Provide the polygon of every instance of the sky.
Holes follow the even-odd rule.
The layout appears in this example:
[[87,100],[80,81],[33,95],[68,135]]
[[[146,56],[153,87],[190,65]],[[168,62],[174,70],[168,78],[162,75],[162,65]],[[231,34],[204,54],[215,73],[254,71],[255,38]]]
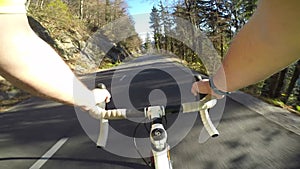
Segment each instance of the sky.
[[126,0],[127,3],[129,7],[128,11],[129,13],[133,18],[135,22],[135,28],[137,32],[143,40],[145,40],[147,33],[151,33],[152,32],[150,28],[149,27],[149,15],[151,12],[151,10],[155,4],[154,1],[155,0]]
[[152,8],[154,4],[153,1],[155,0],[126,0],[127,3],[129,7],[129,12],[131,15],[147,13],[150,13]]

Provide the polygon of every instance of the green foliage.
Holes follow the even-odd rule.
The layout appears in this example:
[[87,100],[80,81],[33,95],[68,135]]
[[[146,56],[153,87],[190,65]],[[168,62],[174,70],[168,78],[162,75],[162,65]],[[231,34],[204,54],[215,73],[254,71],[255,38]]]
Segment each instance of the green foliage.
[[267,98],[265,100],[270,103],[276,106],[281,107],[285,107],[285,104],[281,101],[277,99],[273,99]]
[[[172,8],[160,2],[157,7],[154,6],[150,15],[150,23],[153,30],[154,47],[159,51],[162,49],[173,53],[182,59],[188,62],[190,66],[195,67],[195,65],[200,65],[200,70],[204,71],[204,67],[199,60],[198,53],[205,56],[215,55],[214,51],[207,50],[208,45],[207,40],[202,40],[204,35],[198,35],[199,30],[205,34],[209,38],[219,55],[216,59],[222,59],[229,47],[230,42],[237,29],[247,22],[250,16],[254,11],[256,7],[256,1],[243,1],[239,0],[235,1],[219,0],[198,0],[200,1],[192,0],[187,0],[183,1],[177,1]],[[172,34],[180,35],[185,42],[181,42],[177,39],[173,39],[167,35]],[[184,19],[191,24],[187,24],[181,23],[176,17]],[[212,70],[206,70],[205,73],[212,73]],[[213,64],[214,61],[212,60],[209,64]],[[216,67],[218,66],[212,65],[210,67]]]
[[296,110],[300,112],[300,106],[297,105],[296,108]]
[[259,98],[264,101],[275,106],[280,107],[289,111],[300,115],[300,106],[296,105],[298,106],[293,106],[295,107],[286,104],[279,99],[274,99],[265,97],[261,97],[261,95]]
[[250,94],[257,96],[261,96],[262,92],[262,88],[263,89],[265,85],[265,81],[261,81],[257,83],[244,88],[241,90],[243,91]]
[[30,7],[29,14],[30,15],[40,22],[48,31],[54,39],[58,38],[59,39],[66,34],[66,32],[78,32],[81,34],[86,34],[88,33],[85,26],[83,22],[82,22],[77,18],[72,13],[68,5],[61,0],[53,0],[48,3],[44,4],[44,8],[39,8],[33,5]]
[[72,26],[74,24],[73,19],[74,21],[74,17],[71,14],[68,6],[60,0],[52,0],[54,1],[50,1],[50,3],[46,5],[44,11],[48,16],[48,17],[52,19],[60,25],[64,27]]
[[[114,32],[127,33],[123,29],[131,30],[133,35],[135,32],[132,19],[128,16],[123,0],[107,1],[96,1],[92,0],[76,1],[50,0],[52,1],[44,1],[47,3],[41,3],[41,1],[36,1],[29,6],[29,14],[38,21],[46,28],[50,35],[56,42],[55,46],[56,50],[62,57],[73,65],[78,60],[80,56],[73,56],[73,54],[65,51],[62,46],[69,46],[65,43],[73,43],[76,50],[80,51],[84,46],[91,34],[97,32],[99,28],[106,25],[110,22],[121,17],[125,17],[129,18],[130,22],[124,22],[124,25],[116,25],[110,30],[106,29],[105,35],[108,42],[114,43],[115,36],[120,36]],[[138,51],[142,43],[138,36],[133,36],[121,42],[124,49],[123,51],[127,50],[129,54]],[[64,55],[70,56],[67,59]],[[75,60],[76,61],[70,60],[70,57]],[[96,51],[99,53],[103,53]]]
[[121,64],[122,63],[115,62],[117,63],[106,62],[104,63],[102,63],[101,68],[102,69],[107,69],[115,67]]
[[[257,0],[196,0],[185,0],[183,1],[175,1],[174,5],[171,9],[162,3],[159,3],[158,7],[153,7],[150,19],[151,19],[151,26],[154,31],[155,48],[159,49],[163,49],[171,52],[178,56],[183,60],[187,61],[187,65],[192,68],[202,72],[206,71],[203,65],[199,59],[195,51],[199,45],[193,38],[200,38],[188,32],[190,29],[193,34],[193,29],[200,29],[210,39],[219,55],[223,58],[228,50],[231,41],[233,37],[248,21],[253,14],[257,6]],[[280,106],[284,103],[291,105],[295,107],[299,105],[299,96],[300,86],[295,84],[298,78],[299,80],[300,68],[300,61],[293,65],[288,69],[285,69],[266,80],[245,88],[243,90],[256,96],[263,96],[275,101],[270,102]],[[188,36],[186,38],[187,42],[193,42],[193,49],[191,49],[183,43],[175,39],[170,39],[165,32],[166,28],[170,32]],[[185,19],[191,23],[196,28],[183,27],[185,26],[179,27],[180,23],[173,17],[169,17],[166,23],[166,14],[171,12],[176,16]],[[172,26],[168,28],[168,21]]]
[[150,24],[152,25],[149,27],[153,29],[153,37],[155,44],[155,48],[160,50],[162,41],[161,36],[161,20],[159,12],[157,8],[153,6],[152,11],[150,14]]
[[262,96],[270,98],[279,100],[288,105],[290,105],[295,107],[300,104],[299,94],[299,90],[300,86],[296,84],[298,79],[299,79],[300,65],[300,61],[299,61],[278,73],[275,74],[269,78],[265,80],[265,84],[262,90],[261,94]]
[[194,70],[203,74],[207,74],[207,71],[203,65],[203,63],[199,62],[195,62],[191,63],[187,63],[189,64],[187,66],[193,70]]
[[150,35],[148,32],[145,40],[145,44],[144,42],[143,47],[146,52],[150,50],[152,47],[150,36]]

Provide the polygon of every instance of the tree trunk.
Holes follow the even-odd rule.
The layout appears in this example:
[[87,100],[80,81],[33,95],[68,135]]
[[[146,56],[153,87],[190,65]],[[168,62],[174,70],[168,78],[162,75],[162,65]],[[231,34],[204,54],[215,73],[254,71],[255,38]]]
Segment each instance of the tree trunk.
[[31,0],[27,0],[26,2],[26,6],[25,4],[26,7],[26,10],[28,10],[31,2]]
[[284,81],[288,68],[287,68],[283,70],[279,73],[279,76],[276,82],[276,85],[273,91],[274,95],[273,98],[279,98],[281,95],[284,84]]
[[110,2],[109,0],[106,0],[105,13],[105,19],[106,23],[110,22],[111,17]]
[[79,17],[80,15],[80,20],[83,20],[83,15],[84,9],[83,5],[84,7],[84,0],[80,0],[80,9],[79,13],[80,11]]
[[294,88],[298,79],[299,79],[300,71],[300,60],[299,60],[296,65],[293,75],[288,88],[286,94],[287,95],[283,98],[283,102],[286,103],[287,103],[288,100],[290,96],[291,95]]
[[220,43],[221,47],[220,45],[221,51],[221,57],[223,60],[224,56],[224,46],[223,33],[221,33],[221,43],[220,41],[221,45]]
[[40,7],[40,9],[43,9],[44,1],[45,0],[41,0]]
[[[195,38],[195,29],[197,25],[196,24],[195,12],[196,10],[192,9],[196,7],[193,3],[194,2],[191,2],[187,0],[184,1],[188,14],[188,17],[192,27],[190,28],[191,32],[191,34],[189,38],[191,38],[192,42],[192,50],[197,51],[197,44],[194,42],[196,41]],[[190,62],[194,63],[194,57],[192,53]]]
[[36,0],[35,7],[35,9],[37,9],[39,5],[39,0]]
[[97,27],[100,27],[100,17],[101,19],[100,12],[100,4],[99,0],[97,2],[97,9],[98,7],[97,14]]
[[273,98],[274,96],[274,90],[276,87],[276,83],[278,79],[279,75],[279,73],[278,73],[276,74],[275,74],[268,78],[265,82],[265,84],[263,88],[263,92],[262,94],[263,96]]

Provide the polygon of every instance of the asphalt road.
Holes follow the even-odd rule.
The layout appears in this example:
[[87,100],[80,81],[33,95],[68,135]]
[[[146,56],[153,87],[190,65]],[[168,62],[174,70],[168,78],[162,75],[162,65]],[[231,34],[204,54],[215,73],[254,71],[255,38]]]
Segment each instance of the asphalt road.
[[[142,159],[120,156],[113,153],[108,150],[98,149],[82,127],[74,108],[34,98],[29,101],[25,102],[6,113],[0,114],[0,169],[18,169],[29,168],[38,164],[47,169],[61,168],[68,169],[92,169],[96,168],[111,169],[142,169],[147,168]],[[262,115],[227,97],[225,104],[225,109],[218,128],[220,136],[199,145],[198,138],[203,126],[198,116],[195,122],[179,124],[178,133],[192,125],[191,129],[183,139],[171,149],[171,156],[175,169],[232,169],[236,168],[251,169],[296,169],[300,168],[300,136],[267,119]],[[114,69],[83,77],[84,82],[92,88],[94,82],[104,82],[113,95],[112,101],[108,106],[109,108],[118,107],[140,107],[152,104],[172,105],[192,100],[187,91],[191,84],[191,76],[189,71],[170,61],[156,56],[145,56]],[[127,120],[111,122],[113,128],[124,135],[131,137],[136,124]],[[114,136],[109,136],[109,149],[127,148],[129,150],[134,150],[133,144],[124,141]],[[177,114],[173,114],[168,117],[168,128],[176,123]],[[140,126],[137,135],[141,138],[148,136],[145,128]],[[171,142],[178,138],[175,132],[168,135]],[[186,114],[187,119],[195,117],[195,114]],[[124,150],[121,154],[127,154]],[[49,153],[40,159],[47,152]]]

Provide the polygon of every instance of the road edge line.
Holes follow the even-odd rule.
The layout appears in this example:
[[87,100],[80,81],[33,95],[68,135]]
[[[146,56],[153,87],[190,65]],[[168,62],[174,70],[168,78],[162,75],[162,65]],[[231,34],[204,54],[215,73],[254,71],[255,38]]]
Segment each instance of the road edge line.
[[43,156],[32,165],[29,169],[38,169],[42,167],[54,154],[58,151],[69,138],[62,138],[56,142]]

